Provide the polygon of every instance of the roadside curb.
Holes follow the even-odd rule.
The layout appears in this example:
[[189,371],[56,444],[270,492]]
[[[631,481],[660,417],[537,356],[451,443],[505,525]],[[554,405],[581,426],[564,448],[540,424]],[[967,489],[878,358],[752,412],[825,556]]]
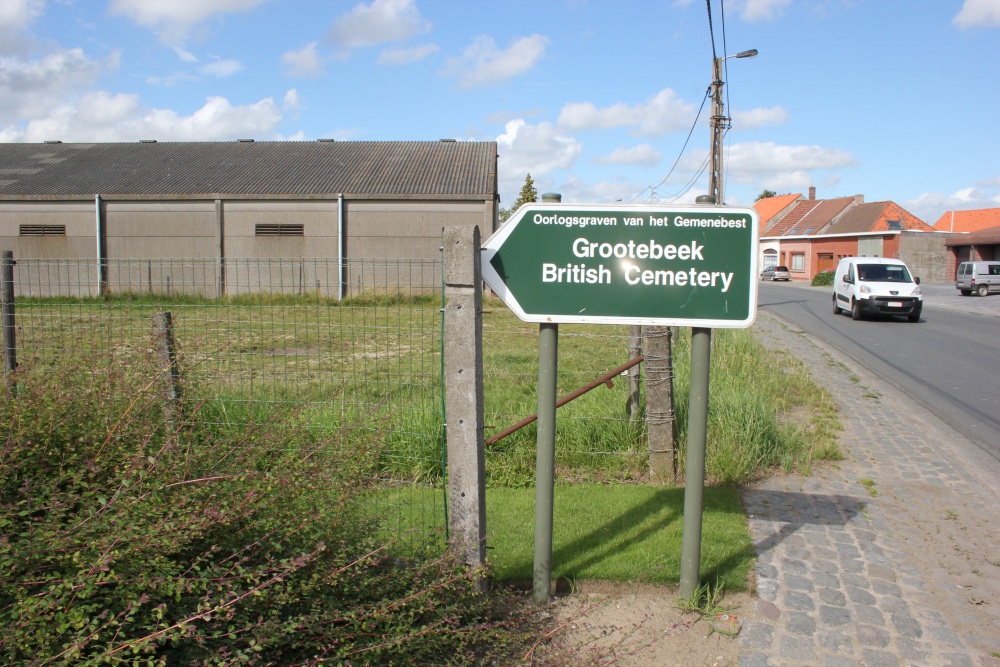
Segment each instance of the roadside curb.
[[756,555],[756,607],[741,634],[741,665],[967,665],[1000,666],[1000,597],[1000,543],[995,526],[1000,525],[999,490],[981,451],[884,381],[834,352],[824,350],[795,328],[762,310],[753,329],[761,342],[779,354],[794,354],[841,406],[843,461],[819,465],[810,477],[782,475],[745,490],[743,496]]

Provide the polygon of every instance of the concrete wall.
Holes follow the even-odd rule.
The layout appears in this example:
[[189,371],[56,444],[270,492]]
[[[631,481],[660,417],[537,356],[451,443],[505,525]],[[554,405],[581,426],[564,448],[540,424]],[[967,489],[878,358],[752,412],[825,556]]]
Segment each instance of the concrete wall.
[[911,232],[903,232],[900,236],[898,258],[906,262],[913,275],[920,277],[922,283],[933,284],[949,283],[954,281],[955,266],[949,267],[950,252],[948,253],[944,244],[951,234],[935,232],[931,233]]
[[217,256],[217,231],[215,223],[215,207],[213,201],[149,202],[130,201],[121,202],[104,202],[106,228],[107,258],[211,258]]
[[[224,231],[223,247],[226,258],[240,258],[239,262],[227,262],[225,276],[226,292],[230,294],[267,291],[286,293],[318,293],[329,296],[337,294],[339,283],[336,262],[338,255],[339,203],[335,199],[316,201],[275,200],[256,201],[226,201],[221,203],[221,217]],[[302,225],[302,236],[256,236],[257,225]],[[331,261],[296,261],[304,258],[314,258]]]
[[[75,201],[71,202],[0,202],[0,250],[13,251],[15,259],[19,257],[28,257],[48,259],[96,259],[96,208],[93,201]],[[65,225],[66,236],[20,236],[20,225]]]
[[483,225],[484,202],[373,201],[351,201],[346,204],[347,232],[346,257],[439,257],[443,228],[457,226],[470,228]]
[[213,201],[186,201],[164,202],[134,201],[112,201],[102,203],[107,257],[110,261],[107,270],[107,284],[112,293],[134,293],[155,292],[165,294],[176,292],[214,297],[218,291],[218,227],[215,221],[215,206]]
[[[340,201],[335,197],[322,200],[103,200],[99,208],[104,227],[104,257],[107,261],[106,286],[113,292],[181,292],[212,296],[271,290],[286,293],[318,293],[336,296],[341,288],[340,259]],[[497,211],[496,201],[402,200],[344,200],[344,294],[433,284],[429,271],[440,277],[442,229],[451,226],[494,230]],[[14,251],[15,258],[77,261],[81,279],[98,285],[97,203],[92,200],[72,201],[0,202],[0,249]],[[20,225],[65,225],[66,236],[22,236]],[[257,236],[257,225],[301,225],[301,235]]]
[[857,256],[864,257],[893,257],[886,250],[882,237],[861,237],[857,239]]

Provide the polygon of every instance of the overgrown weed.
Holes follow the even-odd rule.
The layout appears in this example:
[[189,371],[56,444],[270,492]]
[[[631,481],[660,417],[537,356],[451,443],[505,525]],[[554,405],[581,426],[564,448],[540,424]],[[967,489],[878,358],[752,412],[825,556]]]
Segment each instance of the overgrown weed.
[[[0,422],[8,425],[0,454],[0,660],[6,664],[33,665],[147,664],[151,665],[474,664],[503,657],[520,640],[519,616],[502,616],[495,599],[480,593],[484,572],[468,569],[448,551],[436,548],[401,559],[396,544],[380,538],[378,513],[366,502],[378,484],[383,432],[307,429],[296,414],[272,413],[237,429],[204,428],[198,402],[188,400],[172,420],[165,419],[158,364],[151,353],[111,361],[97,370],[83,358],[37,375],[23,369],[16,376],[17,392],[0,394]],[[196,387],[185,386],[185,395],[196,396]]]

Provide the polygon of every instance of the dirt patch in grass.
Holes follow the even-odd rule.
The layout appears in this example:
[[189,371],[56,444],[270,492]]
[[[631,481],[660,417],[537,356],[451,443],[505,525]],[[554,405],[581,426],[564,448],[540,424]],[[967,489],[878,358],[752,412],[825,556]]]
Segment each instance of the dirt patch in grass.
[[538,611],[540,621],[551,629],[525,656],[524,665],[615,665],[625,667],[650,667],[675,664],[696,667],[724,667],[738,665],[740,649],[738,635],[744,617],[753,607],[753,598],[747,593],[726,594],[710,615],[682,611],[679,604],[679,591],[676,587],[628,584],[607,584],[596,582],[578,583],[572,592],[557,595],[551,603]]

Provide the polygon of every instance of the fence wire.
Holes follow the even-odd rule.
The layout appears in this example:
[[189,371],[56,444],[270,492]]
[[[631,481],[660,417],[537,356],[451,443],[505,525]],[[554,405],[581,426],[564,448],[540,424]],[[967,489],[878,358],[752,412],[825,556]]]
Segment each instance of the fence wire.
[[224,261],[199,259],[97,260],[17,259],[14,281],[18,364],[34,373],[54,372],[67,359],[86,359],[94,370],[109,361],[126,362],[154,346],[156,315],[169,311],[185,403],[198,405],[198,420],[215,428],[230,429],[294,414],[295,423],[330,434],[330,442],[349,443],[378,437],[381,455],[370,499],[373,511],[382,517],[388,535],[404,546],[419,548],[445,543],[446,519],[443,490],[442,345],[442,262],[414,259],[336,261],[324,259],[228,259]]
[[[615,378],[608,386],[600,386],[557,409],[556,417],[556,478],[562,482],[590,481],[603,483],[639,480],[646,474],[648,458],[644,402],[639,396],[631,403],[630,378],[634,378],[638,388],[641,367]],[[487,439],[537,412],[538,350],[539,325],[520,322],[495,296],[484,301],[483,336]],[[630,349],[629,327],[616,325],[559,325],[557,397],[563,397],[594,382],[606,373],[628,362],[639,350]],[[532,424],[487,446],[486,460],[488,481],[492,485],[530,486],[534,484],[536,425]]]

